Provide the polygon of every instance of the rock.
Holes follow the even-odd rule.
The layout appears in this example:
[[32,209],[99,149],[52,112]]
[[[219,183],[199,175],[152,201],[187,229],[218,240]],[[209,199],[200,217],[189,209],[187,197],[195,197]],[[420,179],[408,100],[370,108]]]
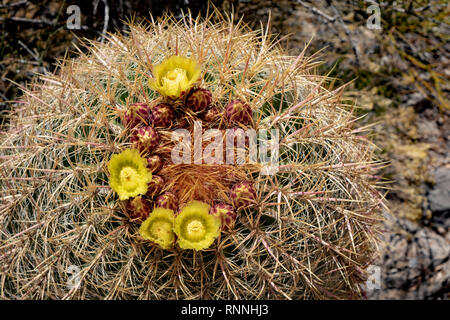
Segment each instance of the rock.
[[367,291],[368,299],[426,299],[445,298],[450,288],[450,246],[448,240],[429,229],[420,226],[405,219],[398,219],[391,216],[386,225],[386,232],[383,239],[386,243],[382,254],[376,263],[379,268],[379,289]]
[[417,122],[417,130],[421,137],[428,143],[438,144],[440,142],[439,140],[441,136],[441,132],[436,121],[434,120],[430,120],[424,119],[422,116]]
[[432,105],[431,101],[425,97],[422,93],[416,92],[408,96],[407,97],[406,105],[414,107],[414,110],[418,113],[420,113],[427,109],[431,107]]
[[435,173],[435,180],[436,182],[432,189],[429,191],[428,195],[429,209],[434,213],[441,213],[450,212],[450,169],[445,167],[438,168]]

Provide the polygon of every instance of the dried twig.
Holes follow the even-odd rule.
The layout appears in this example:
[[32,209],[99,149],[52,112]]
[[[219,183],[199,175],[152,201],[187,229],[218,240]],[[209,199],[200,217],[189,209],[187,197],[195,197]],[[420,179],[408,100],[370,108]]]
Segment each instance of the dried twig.
[[41,63],[42,61],[42,59],[38,56],[30,49],[29,49],[27,45],[25,44],[20,40],[17,42],[33,57],[37,62]]
[[332,17],[328,15],[322,11],[312,5],[308,4],[301,0],[296,0],[298,4],[302,5],[303,6],[313,13],[322,17],[328,22],[330,22],[332,23],[336,21],[337,17],[337,15],[336,15]]
[[29,1],[25,0],[21,0],[16,2],[4,4],[0,4],[0,8],[10,8],[22,5],[27,3]]
[[32,19],[20,17],[10,17],[8,18],[0,17],[0,21],[5,21],[9,20],[17,22],[29,23],[36,24],[47,25],[54,26],[56,25],[55,22],[50,21],[44,18],[38,19]]
[[100,41],[103,42],[105,38],[109,22],[109,8],[107,0],[102,0],[102,1],[104,4],[104,24],[102,32],[101,39]]

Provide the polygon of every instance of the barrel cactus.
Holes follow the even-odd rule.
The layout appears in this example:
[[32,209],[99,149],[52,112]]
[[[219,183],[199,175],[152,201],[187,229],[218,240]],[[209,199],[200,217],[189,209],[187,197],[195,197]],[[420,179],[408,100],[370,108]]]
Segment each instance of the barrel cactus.
[[[367,277],[366,270],[376,254],[382,198],[377,187],[375,148],[368,137],[369,128],[358,126],[350,104],[342,98],[343,88],[327,89],[327,78],[315,73],[315,62],[304,55],[289,56],[265,29],[258,32],[218,17],[204,20],[185,15],[179,21],[169,16],[147,25],[130,25],[129,35],[111,34],[104,43],[90,42],[87,51],[75,59],[63,61],[55,74],[42,76],[24,91],[21,103],[11,114],[10,126],[0,135],[0,227],[0,297],[11,299],[322,299],[359,298],[364,295],[361,285]],[[226,132],[241,132],[243,143],[228,155]],[[174,133],[189,136],[184,145],[174,138]],[[179,150],[192,151],[177,161],[173,160]],[[270,161],[261,161],[260,154],[267,149]],[[204,138],[198,144],[195,140],[195,134]],[[213,161],[205,158],[208,149]]]

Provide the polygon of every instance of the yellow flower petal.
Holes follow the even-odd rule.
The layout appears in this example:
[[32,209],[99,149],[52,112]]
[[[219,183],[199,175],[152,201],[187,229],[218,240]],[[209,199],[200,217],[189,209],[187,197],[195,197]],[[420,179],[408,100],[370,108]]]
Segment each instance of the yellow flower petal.
[[149,80],[149,84],[151,88],[159,92],[163,95],[173,98],[178,98],[183,93],[187,92],[199,78],[201,73],[201,69],[195,60],[189,58],[178,56],[173,56],[167,59],[166,59],[160,64],[154,67],[153,74],[154,72],[154,79]]
[[163,208],[155,208],[149,216],[142,224],[139,230],[140,235],[145,239],[149,240],[158,244],[164,249],[168,249],[172,248],[175,242],[175,235],[173,231],[174,225],[174,214],[172,210]]
[[189,249],[202,250],[208,248],[220,234],[220,219],[217,217],[209,214],[209,205],[199,201],[192,201],[184,207],[175,219],[174,230],[178,237],[177,242],[181,249]]
[[145,194],[147,191],[147,184],[151,181],[152,177],[151,171],[147,167],[147,160],[141,157],[138,150],[132,149],[127,149],[119,154],[114,154],[108,163],[108,169],[110,174],[109,183],[112,189],[118,193],[120,200],[125,200],[136,196]]

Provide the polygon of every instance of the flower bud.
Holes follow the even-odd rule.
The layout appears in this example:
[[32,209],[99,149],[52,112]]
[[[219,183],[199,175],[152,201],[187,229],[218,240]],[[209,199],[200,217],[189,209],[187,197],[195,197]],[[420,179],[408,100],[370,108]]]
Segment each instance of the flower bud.
[[221,226],[222,230],[227,231],[231,230],[234,226],[236,219],[236,215],[232,206],[227,204],[221,203],[220,203],[213,206],[210,211],[210,214],[214,215],[220,218],[221,222]]
[[150,203],[146,200],[144,199],[140,196],[139,196],[132,199],[128,200],[126,205],[126,209],[131,219],[136,219],[137,220],[144,221],[148,216],[150,212]]
[[195,112],[200,112],[205,110],[208,108],[212,101],[212,95],[210,91],[206,89],[202,88],[198,88],[191,91],[186,99],[185,106],[193,110]]
[[149,157],[148,156],[147,161],[148,165],[147,166],[150,170],[152,173],[156,173],[162,169],[163,164],[161,159],[160,156],[156,155],[153,155]]
[[140,125],[146,125],[149,119],[150,115],[150,109],[148,105],[144,103],[135,103],[131,105],[130,105],[128,109],[125,111],[123,118],[123,125],[129,128],[133,128]]
[[168,105],[162,103],[157,105],[153,108],[151,112],[150,119],[151,124],[155,127],[165,127],[163,128],[169,127],[172,123],[174,116],[172,108]]
[[146,195],[151,198],[152,198],[161,192],[162,189],[164,185],[164,180],[161,176],[155,175],[153,175],[151,180],[148,185],[148,190]]
[[163,208],[170,209],[174,211],[176,210],[178,203],[176,196],[171,192],[167,192],[157,198],[155,202],[155,206],[158,207]]
[[159,136],[156,130],[150,126],[147,126],[135,129],[134,129],[131,137],[131,141],[133,144],[134,148],[138,149],[142,152],[150,152],[158,146],[159,142]]
[[253,185],[250,182],[244,181],[236,184],[232,187],[230,195],[234,206],[236,209],[241,208],[249,207],[256,202],[256,191]]
[[252,121],[252,111],[249,105],[239,100],[233,100],[228,104],[226,108],[225,113],[227,120],[229,124],[235,123],[239,124],[246,125],[250,124]]

